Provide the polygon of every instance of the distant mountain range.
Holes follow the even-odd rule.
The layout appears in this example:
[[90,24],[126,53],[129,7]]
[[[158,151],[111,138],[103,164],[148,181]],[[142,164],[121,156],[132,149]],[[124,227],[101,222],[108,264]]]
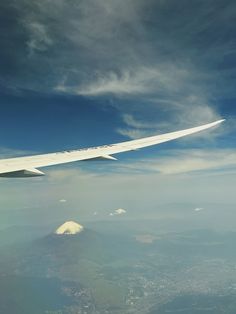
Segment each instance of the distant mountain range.
[[[123,289],[113,282],[105,278],[104,268],[113,263],[117,263],[121,260],[135,259],[137,256],[137,248],[139,244],[134,238],[130,238],[114,235],[107,236],[99,232],[84,228],[83,231],[76,234],[59,234],[52,233],[26,244],[20,244],[16,246],[10,247],[5,251],[4,258],[0,262],[0,268],[5,271],[1,274],[7,281],[6,277],[17,286],[16,281],[22,282],[26,277],[30,286],[32,286],[31,294],[35,290],[36,295],[39,288],[45,290],[47,285],[53,286],[52,290],[47,292],[47,297],[51,293],[56,294],[58,298],[65,300],[64,305],[68,302],[68,297],[77,310],[89,306],[91,311],[87,313],[103,313],[103,309],[105,304],[116,307],[120,307],[124,306],[124,293]],[[43,304],[43,300],[46,296],[42,293],[38,294],[39,299],[38,303]],[[34,313],[31,308],[26,307],[22,313]],[[0,299],[0,314],[6,301]],[[59,296],[63,290],[62,297]]]
[[[80,313],[99,314],[148,313],[149,305],[151,313],[155,313],[159,308],[165,310],[158,302],[164,302],[174,300],[177,292],[186,291],[185,284],[191,277],[191,285],[197,289],[202,281],[209,291],[214,287],[218,287],[222,280],[219,269],[228,274],[224,282],[233,278],[236,253],[234,249],[236,238],[236,233],[230,232],[223,234],[208,230],[197,230],[178,233],[171,233],[161,234],[149,227],[153,224],[143,226],[141,222],[136,225],[132,225],[132,231],[128,231],[128,225],[122,226],[122,222],[108,223],[103,222],[97,231],[85,227],[76,234],[70,234],[66,224],[65,234],[57,234],[53,231],[41,237],[41,231],[32,229],[32,241],[30,241],[30,228],[9,229],[4,232],[7,240],[7,234],[11,237],[11,231],[19,232],[18,243],[14,243],[13,238],[1,248],[0,271],[0,313],[23,314],[69,314]],[[208,287],[208,275],[212,286]],[[158,295],[162,295],[164,299],[157,299]],[[150,229],[149,233],[143,231]]]

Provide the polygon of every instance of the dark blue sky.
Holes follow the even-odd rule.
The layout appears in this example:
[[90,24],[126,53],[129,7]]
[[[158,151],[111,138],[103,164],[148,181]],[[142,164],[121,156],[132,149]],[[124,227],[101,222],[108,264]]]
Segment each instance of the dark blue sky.
[[[97,164],[89,169],[81,165],[82,171],[86,178],[98,170],[97,174],[111,177],[107,189],[117,180],[112,177],[114,173],[128,174],[151,173],[158,175],[172,175],[176,176],[212,173],[233,172],[236,162],[235,142],[236,134],[235,120],[236,80],[236,3],[232,0],[182,0],[178,1],[166,0],[98,0],[60,0],[56,1],[44,0],[24,0],[10,1],[2,0],[0,6],[1,35],[0,40],[0,148],[2,156],[47,152],[91,146],[122,141],[128,139],[195,126],[225,118],[226,122],[218,128],[196,136],[120,157],[121,161],[115,164]],[[61,191],[60,184],[64,186],[60,180],[63,175],[67,178],[65,172],[58,178],[52,170],[51,174],[59,188],[45,198],[49,202],[51,195],[59,195]],[[16,203],[34,204],[34,199],[27,200],[25,196],[28,192],[27,183],[23,183],[22,199],[15,199]],[[43,191],[50,191],[51,181],[37,181]],[[12,182],[7,185],[18,191],[18,183]],[[66,186],[75,192],[76,181]],[[6,198],[3,203],[10,207],[11,202]],[[77,199],[68,192],[74,205]],[[177,181],[172,181],[173,192],[175,185]],[[143,195],[150,195],[144,188]],[[123,189],[129,186],[127,179]],[[100,202],[104,207],[104,197]],[[122,191],[118,200],[122,200]],[[176,194],[177,199],[183,200]]]
[[110,141],[114,140],[113,127],[118,124],[116,110],[110,107],[104,108],[102,103],[98,108],[99,101],[95,103],[90,100],[80,96],[51,95],[24,91],[21,95],[3,95],[1,100],[2,104],[0,109],[1,119],[1,129],[2,127],[1,140],[2,146],[25,150],[40,151],[49,151],[61,149],[60,150],[98,144],[99,134],[104,135],[100,139],[100,141]]

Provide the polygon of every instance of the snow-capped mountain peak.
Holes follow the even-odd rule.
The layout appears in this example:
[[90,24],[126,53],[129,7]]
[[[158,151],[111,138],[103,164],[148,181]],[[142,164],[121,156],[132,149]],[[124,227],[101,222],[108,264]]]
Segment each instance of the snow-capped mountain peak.
[[68,235],[72,234],[76,234],[82,232],[84,229],[85,228],[81,225],[73,221],[67,221],[58,228],[55,232],[55,234],[61,235],[64,234],[68,234]]

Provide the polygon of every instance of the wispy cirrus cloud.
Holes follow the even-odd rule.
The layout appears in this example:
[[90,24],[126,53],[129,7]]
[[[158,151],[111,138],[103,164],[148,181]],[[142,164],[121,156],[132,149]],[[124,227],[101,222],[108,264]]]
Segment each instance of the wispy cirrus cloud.
[[188,127],[207,123],[221,118],[209,94],[201,80],[201,75],[197,70],[168,65],[163,67],[163,65],[158,68],[134,68],[133,72],[126,72],[119,76],[114,73],[110,74],[106,77],[98,77],[98,79],[84,87],[67,87],[64,85],[57,87],[64,92],[77,93],[86,96],[98,97],[111,94],[122,99],[123,103],[119,101],[116,107],[121,112],[122,120],[126,126],[122,128],[117,128],[118,133],[132,138],[136,138],[156,132],[170,131],[173,125],[177,128]]
[[176,92],[180,88],[183,81],[187,81],[190,75],[186,68],[177,67],[173,64],[168,64],[156,66],[155,63],[152,67],[135,65],[129,69],[123,70],[120,72],[110,72],[98,74],[92,82],[80,87],[69,89],[69,91],[87,96],[96,96],[108,94],[111,94],[119,96],[127,95],[133,96],[135,95],[163,93],[165,91],[171,91]]
[[53,45],[53,41],[51,37],[49,35],[47,31],[47,27],[44,25],[36,21],[32,21],[34,22],[26,22],[25,25],[29,32],[29,38],[27,41],[27,45],[29,50],[29,54],[31,55],[35,52],[42,52],[46,51],[49,47]]
[[[207,83],[211,90],[218,90],[212,85],[224,78],[216,76],[217,63],[230,58],[235,48],[230,40],[224,40],[224,33],[230,36],[233,25],[235,4],[232,0],[223,6],[220,0],[206,2],[193,0],[185,3],[182,15],[172,13],[178,11],[178,3],[167,1],[151,1],[147,2],[143,0],[112,1],[102,0],[96,3],[92,0],[82,1],[72,1],[60,0],[55,3],[47,0],[38,1],[34,0],[20,0],[12,4],[11,8],[17,15],[17,23],[24,26],[22,30],[25,45],[24,49],[32,49],[37,52],[34,59],[28,61],[26,70],[34,69],[39,75],[34,81],[28,82],[24,80],[24,84],[34,83],[35,88],[39,88],[40,71],[42,66],[47,73],[52,73],[48,78],[44,88],[60,87],[62,76],[66,82],[62,86],[70,93],[76,91],[85,95],[103,95],[107,93],[119,94],[146,93],[156,87],[155,81],[159,82],[161,88],[168,85],[170,90],[176,86],[181,85],[182,77],[188,75],[190,66],[198,70],[193,72],[189,81],[195,76]],[[223,75],[229,75],[226,68]],[[214,38],[215,34],[219,33],[220,37]]]
[[127,172],[153,172],[166,175],[171,175],[186,174],[190,173],[192,175],[195,173],[201,173],[204,175],[211,173],[222,171],[236,171],[236,149],[182,149],[180,150],[176,149],[169,151],[165,151],[165,154],[162,154],[154,158],[143,159],[137,162],[132,163],[132,162],[124,164],[118,169]]
[[[138,114],[136,113],[130,108],[131,113],[122,115],[124,126],[116,129],[117,133],[132,139],[149,136],[155,134],[160,134],[174,131],[190,127],[201,125],[205,123],[211,122],[221,119],[220,115],[214,109],[207,105],[203,105],[195,103],[183,103],[177,104],[169,104],[166,109],[162,109],[165,111],[165,119],[160,119],[159,117],[160,111],[159,106],[155,106],[151,109],[152,117],[149,115],[145,116],[146,112],[145,108],[143,108],[143,116],[141,109]],[[232,130],[233,126],[231,122],[231,126],[227,124],[227,126],[223,125],[219,128],[215,128],[207,132],[202,132],[191,137],[191,142],[195,139],[204,139],[212,142],[219,136]],[[189,141],[189,137],[183,140],[185,141]]]

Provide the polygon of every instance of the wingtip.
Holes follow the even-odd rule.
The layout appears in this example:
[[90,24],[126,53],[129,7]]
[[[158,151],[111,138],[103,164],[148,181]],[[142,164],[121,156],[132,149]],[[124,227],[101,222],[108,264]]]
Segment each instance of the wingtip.
[[220,124],[225,121],[225,119],[221,119],[219,120],[218,120],[212,123],[212,126]]

